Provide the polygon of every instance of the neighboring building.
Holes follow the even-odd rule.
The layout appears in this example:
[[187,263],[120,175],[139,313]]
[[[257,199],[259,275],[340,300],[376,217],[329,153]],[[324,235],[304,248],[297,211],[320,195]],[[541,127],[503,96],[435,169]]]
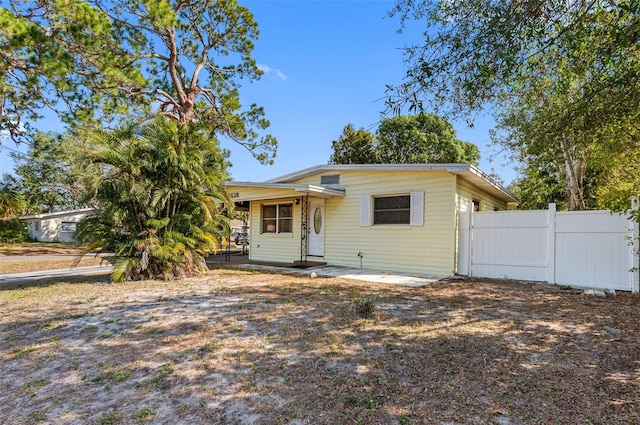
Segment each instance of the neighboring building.
[[367,164],[363,165],[323,165],[309,168],[264,182],[228,182],[227,188],[236,205],[236,210],[247,209],[250,213],[249,225],[252,230],[250,260],[260,261],[305,264],[318,262],[333,265],[422,273],[437,276],[449,276],[457,271],[457,212],[468,210],[472,204],[476,210],[487,211],[506,210],[507,204],[517,202],[514,196],[472,164]]
[[23,222],[28,223],[28,228],[29,236],[36,241],[47,242],[75,242],[74,235],[77,224],[81,219],[95,211],[94,207],[82,209],[40,214],[18,217]]

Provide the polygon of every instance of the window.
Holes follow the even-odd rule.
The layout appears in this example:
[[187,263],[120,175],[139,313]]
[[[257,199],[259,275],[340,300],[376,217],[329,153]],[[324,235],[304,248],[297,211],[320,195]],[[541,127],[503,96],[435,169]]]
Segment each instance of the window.
[[33,221],[33,231],[38,232],[40,231],[40,223],[39,221],[35,221],[34,223]]
[[61,229],[60,227],[61,232],[75,232],[77,223],[75,222],[62,222],[61,225]]
[[323,185],[338,185],[340,182],[340,175],[323,175],[325,176],[321,176],[321,180],[320,184]]
[[416,191],[409,194],[380,196],[360,195],[360,226],[367,227],[374,225],[398,224],[402,225],[419,226],[424,226],[424,191]]
[[410,224],[411,206],[410,195],[402,195],[398,196],[373,197],[373,224]]
[[262,233],[292,233],[293,223],[293,206],[290,202],[289,204],[282,204],[262,205]]

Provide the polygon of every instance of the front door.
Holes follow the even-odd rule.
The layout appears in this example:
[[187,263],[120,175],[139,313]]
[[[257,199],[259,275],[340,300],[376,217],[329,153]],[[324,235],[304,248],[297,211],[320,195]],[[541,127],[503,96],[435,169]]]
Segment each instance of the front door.
[[308,218],[309,222],[308,227],[308,256],[317,256],[324,257],[324,238],[325,216],[325,199],[309,200],[309,211]]

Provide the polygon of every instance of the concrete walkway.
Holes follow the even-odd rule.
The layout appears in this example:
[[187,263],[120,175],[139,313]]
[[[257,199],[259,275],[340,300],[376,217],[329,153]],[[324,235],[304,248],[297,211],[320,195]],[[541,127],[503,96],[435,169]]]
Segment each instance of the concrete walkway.
[[297,268],[289,264],[260,263],[249,260],[248,255],[237,252],[231,252],[230,255],[220,254],[211,256],[206,260],[210,268],[221,267],[230,267],[249,270],[266,271],[273,273],[302,276],[310,276],[314,274],[319,277],[338,278],[345,278],[377,283],[393,284],[411,287],[419,287],[424,286],[444,278],[443,276],[435,276],[416,273],[396,272],[386,272],[382,270],[339,266],[312,266],[305,269]]
[[301,276],[312,276],[334,278],[344,278],[377,283],[381,283],[412,287],[421,287],[442,279],[442,277],[431,276],[427,275],[396,272],[389,273],[378,270],[353,268],[338,266],[325,266],[311,267],[303,269],[281,266],[262,265],[245,263],[236,263],[228,266],[235,268],[248,270],[265,271],[273,273]]
[[97,266],[84,266],[80,267],[51,270],[44,270],[5,274],[0,275],[0,285],[8,283],[14,283],[38,280],[49,278],[76,276],[87,276],[105,274],[111,273],[113,267],[109,264],[105,265]]

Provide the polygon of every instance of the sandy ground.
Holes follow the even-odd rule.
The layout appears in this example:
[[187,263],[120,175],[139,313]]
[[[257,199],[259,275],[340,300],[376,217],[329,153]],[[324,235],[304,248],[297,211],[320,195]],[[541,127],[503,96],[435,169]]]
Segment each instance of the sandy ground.
[[640,297],[629,293],[601,298],[555,287],[516,282],[476,280],[438,282],[420,289],[336,279],[311,278],[217,269],[203,278],[182,281],[112,284],[88,277],[63,282],[45,281],[0,289],[0,422],[4,424],[114,424],[127,423],[188,424],[633,424],[640,423]]

